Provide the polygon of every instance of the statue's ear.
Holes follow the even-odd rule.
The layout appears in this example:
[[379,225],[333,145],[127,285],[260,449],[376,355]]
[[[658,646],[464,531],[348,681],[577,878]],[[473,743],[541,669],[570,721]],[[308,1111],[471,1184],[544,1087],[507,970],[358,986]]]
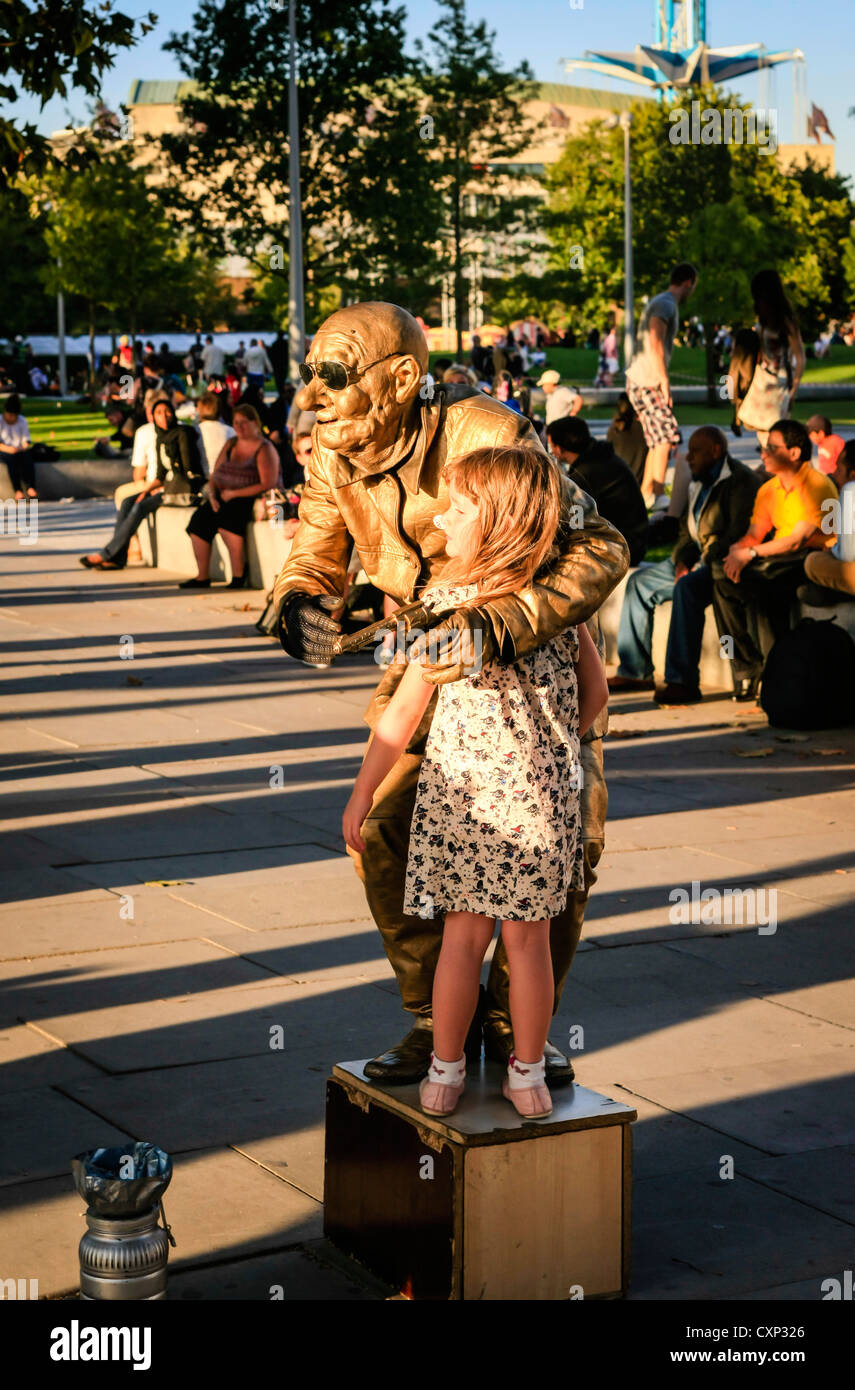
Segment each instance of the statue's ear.
[[395,396],[397,401],[402,402],[409,400],[418,394],[423,378],[421,367],[414,356],[403,354],[392,362],[392,373],[395,380]]

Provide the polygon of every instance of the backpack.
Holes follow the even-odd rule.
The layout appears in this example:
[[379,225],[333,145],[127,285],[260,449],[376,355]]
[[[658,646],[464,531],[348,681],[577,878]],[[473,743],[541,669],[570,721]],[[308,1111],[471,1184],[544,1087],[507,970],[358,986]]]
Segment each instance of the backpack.
[[815,730],[849,725],[855,722],[855,644],[845,629],[837,625],[833,618],[828,620],[803,619],[795,628],[776,640],[767,658],[763,675],[760,702],[772,725],[787,728]]

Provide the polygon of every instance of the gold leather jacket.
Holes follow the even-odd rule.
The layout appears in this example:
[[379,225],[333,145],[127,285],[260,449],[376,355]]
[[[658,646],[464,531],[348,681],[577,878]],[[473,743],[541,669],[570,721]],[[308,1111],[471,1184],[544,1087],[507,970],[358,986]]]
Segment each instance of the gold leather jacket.
[[[439,578],[446,563],[444,534],[434,524],[434,517],[448,508],[448,488],[440,474],[446,460],[480,447],[515,446],[543,449],[528,420],[481,393],[452,401],[440,390],[431,401],[421,403],[421,425],[408,455],[375,472],[363,473],[343,456],[321,446],[315,433],[309,475],[299,508],[299,523],[290,552],[273,588],[277,604],[293,593],[341,595],[353,542],[369,580],[400,605],[414,601],[429,582]],[[620,533],[598,513],[592,499],[567,478],[568,501],[583,510],[585,527],[564,537],[563,552],[545,576],[520,593],[483,604],[480,609],[489,621],[499,650],[520,656],[541,645],[560,632],[593,616],[628,568],[629,550]],[[388,667],[368,716],[372,727],[404,671],[401,663]],[[425,679],[441,683],[462,673],[425,667]]]

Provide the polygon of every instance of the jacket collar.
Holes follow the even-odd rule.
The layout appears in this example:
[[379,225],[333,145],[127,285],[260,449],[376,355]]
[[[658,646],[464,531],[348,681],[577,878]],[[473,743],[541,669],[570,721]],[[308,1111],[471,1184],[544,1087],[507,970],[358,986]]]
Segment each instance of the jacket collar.
[[[722,466],[718,476],[710,488],[708,496],[704,505],[708,502],[712,492],[727,478],[733,473],[731,457],[727,453],[723,460]],[[695,500],[702,487],[701,481],[693,478],[689,483],[688,498],[689,507],[692,508]]]

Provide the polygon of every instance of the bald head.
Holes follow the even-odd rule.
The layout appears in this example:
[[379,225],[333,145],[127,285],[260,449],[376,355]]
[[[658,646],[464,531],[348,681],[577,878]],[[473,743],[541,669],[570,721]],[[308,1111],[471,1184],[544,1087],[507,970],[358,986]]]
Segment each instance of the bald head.
[[687,454],[688,463],[693,478],[702,481],[727,456],[727,441],[721,430],[714,426],[702,426],[693,432],[690,439]]
[[422,384],[429,365],[426,337],[415,318],[401,307],[383,302],[367,302],[344,307],[328,317],[315,333],[306,363],[319,369],[324,362],[335,362],[347,370],[347,386],[330,387],[317,372],[296,398],[298,407],[315,412],[318,443],[350,459],[354,465],[364,469],[374,468],[407,451],[419,427]]
[[331,335],[340,336],[357,347],[368,361],[392,352],[414,356],[423,374],[428,370],[428,346],[424,333],[415,318],[406,310],[393,304],[378,301],[354,304],[337,310],[324,321],[318,331],[319,335]]

